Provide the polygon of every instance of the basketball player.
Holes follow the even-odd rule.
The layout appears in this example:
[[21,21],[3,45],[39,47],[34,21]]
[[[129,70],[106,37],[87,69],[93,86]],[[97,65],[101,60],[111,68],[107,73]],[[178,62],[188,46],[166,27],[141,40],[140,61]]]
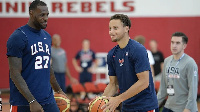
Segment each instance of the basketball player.
[[193,58],[188,55],[184,53],[184,50],[187,46],[188,38],[184,33],[180,32],[176,32],[172,35],[171,40],[171,49],[172,55],[168,57],[164,60],[164,68],[162,74],[161,83],[157,97],[158,97],[158,100],[159,106],[165,98],[168,97],[164,107],[163,112],[198,112],[197,104],[196,100],[197,100],[198,77],[198,68],[196,63]]
[[[118,45],[109,51],[107,58],[108,67],[109,73],[108,72],[110,81],[105,90],[103,96],[110,101],[101,108],[105,110],[103,111],[109,110],[109,112],[113,112],[119,105],[122,101],[122,112],[158,112],[158,104],[155,91],[153,82],[153,78],[150,70],[151,70],[146,50],[144,46],[134,40],[130,39],[129,35],[129,31],[131,26],[131,22],[127,15],[120,14],[116,14],[110,18],[109,27],[109,33],[111,37],[112,42],[117,42]],[[113,97],[119,89],[120,95]]]
[[[154,67],[153,67],[155,63],[155,60],[154,59],[151,51],[147,49],[147,52],[149,61],[152,74],[152,75],[154,79],[155,74],[154,73]],[[144,46],[145,46],[145,37],[141,35],[139,35],[135,37],[134,40],[135,40]]]
[[153,40],[150,40],[149,44],[151,52],[152,52],[153,57],[155,61],[155,64],[153,65],[155,76],[155,81],[159,81],[160,83],[161,78],[161,74],[163,73],[161,73],[163,69],[164,61],[164,57],[162,52],[158,50],[158,44],[156,40],[152,39]]
[[65,95],[59,86],[55,78],[54,73],[50,65],[51,51],[51,38],[49,34],[44,30],[47,26],[47,22],[49,13],[47,5],[43,2],[39,0],[35,0],[30,4],[29,11],[29,20],[27,24],[15,30],[8,40],[7,43],[7,54],[9,63],[10,77],[10,98],[11,112],[59,112],[58,108],[55,101],[52,88],[54,89],[54,91]]

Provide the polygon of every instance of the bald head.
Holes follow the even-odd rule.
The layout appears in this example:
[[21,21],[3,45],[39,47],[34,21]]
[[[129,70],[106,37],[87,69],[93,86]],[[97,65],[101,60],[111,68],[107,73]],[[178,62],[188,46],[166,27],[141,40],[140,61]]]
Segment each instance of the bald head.
[[61,42],[61,38],[60,35],[56,34],[55,33],[52,37],[52,43],[54,47],[60,47]]
[[153,53],[157,52],[157,45],[158,47],[156,40],[152,40],[154,39],[150,40],[149,44],[150,48],[150,49]]
[[84,39],[82,42],[82,47],[84,51],[88,51],[90,48],[90,41],[88,39]]

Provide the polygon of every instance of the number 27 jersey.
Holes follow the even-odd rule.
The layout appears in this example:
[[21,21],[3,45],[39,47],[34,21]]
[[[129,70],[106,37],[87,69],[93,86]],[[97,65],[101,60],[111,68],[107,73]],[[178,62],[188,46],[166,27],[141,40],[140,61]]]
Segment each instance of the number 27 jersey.
[[[23,78],[27,84],[29,89],[33,95],[40,104],[45,104],[54,102],[53,94],[52,89],[50,83],[50,62],[51,54],[50,56],[51,50],[51,37],[46,31],[42,30],[38,30],[34,29],[27,25],[21,27],[14,31],[14,32],[10,37],[7,42],[7,56],[11,56],[21,58],[22,60],[22,69],[21,74]],[[10,101],[11,105],[28,105],[28,102],[18,90],[11,79],[10,80]]]

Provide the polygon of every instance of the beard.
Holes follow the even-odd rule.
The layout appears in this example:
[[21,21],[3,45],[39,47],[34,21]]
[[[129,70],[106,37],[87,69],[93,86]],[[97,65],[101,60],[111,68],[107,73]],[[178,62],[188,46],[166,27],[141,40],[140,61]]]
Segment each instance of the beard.
[[117,40],[119,39],[113,39],[110,41],[115,42],[119,41]]
[[113,39],[111,37],[112,42],[117,42],[121,40],[125,35],[125,33]]
[[33,22],[33,23],[37,29],[44,29],[48,26],[47,25],[43,25],[37,21],[36,17]]
[[35,28],[44,29],[48,26],[46,24],[45,26],[38,22],[39,21],[34,21],[34,25],[37,27]]
[[48,25],[42,26],[44,25],[41,25],[41,29],[45,29],[47,26]]

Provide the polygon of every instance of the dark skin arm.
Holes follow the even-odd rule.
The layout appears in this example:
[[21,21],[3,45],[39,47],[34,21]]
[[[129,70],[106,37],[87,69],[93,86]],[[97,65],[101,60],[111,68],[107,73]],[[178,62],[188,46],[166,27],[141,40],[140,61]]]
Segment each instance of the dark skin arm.
[[50,68],[51,66],[50,71],[50,82],[52,87],[55,92],[59,92],[62,91],[58,83],[57,82],[56,78],[55,77],[54,72],[51,65]]
[[[29,102],[33,101],[34,100],[35,100],[34,96],[31,93],[26,83],[21,74],[22,68],[22,60],[21,58],[13,57],[8,57],[9,64],[10,76],[11,80],[12,80],[19,91],[27,100]],[[36,101],[34,101],[34,102],[30,104],[30,111],[33,112],[43,112],[43,110],[40,104]]]
[[56,80],[52,66],[50,66],[50,82],[52,87],[54,91],[60,94],[62,94],[66,96],[67,98],[67,96],[62,90],[57,82],[57,80]]

